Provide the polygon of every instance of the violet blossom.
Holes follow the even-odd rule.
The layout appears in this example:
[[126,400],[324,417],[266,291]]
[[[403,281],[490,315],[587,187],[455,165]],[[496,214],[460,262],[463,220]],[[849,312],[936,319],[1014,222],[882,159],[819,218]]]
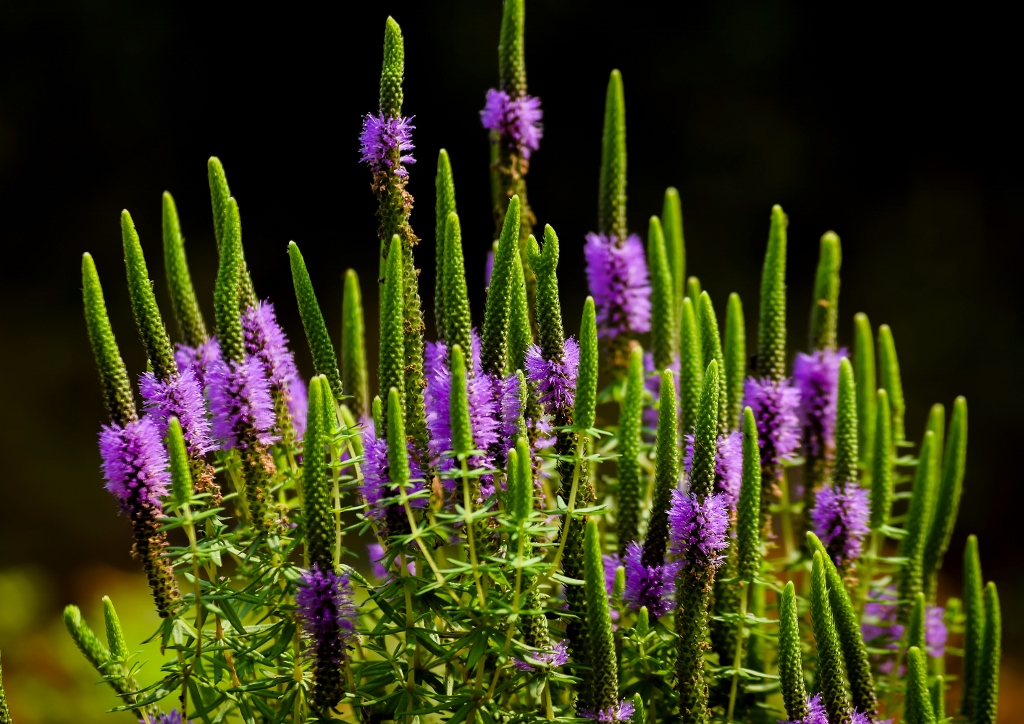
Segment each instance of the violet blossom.
[[[362,467],[363,481],[360,488],[361,493],[369,509],[368,515],[377,520],[383,520],[386,508],[401,494],[394,487],[390,477],[387,442],[384,438],[377,437],[373,424],[368,423],[363,433],[364,454]],[[406,489],[407,495],[411,496],[424,490],[424,473],[419,467],[414,456],[409,452],[410,479]],[[419,495],[409,501],[410,507],[423,508],[427,506],[427,496]]]
[[170,417],[178,417],[190,457],[198,458],[215,448],[211,433],[211,428],[200,383],[195,366],[188,365],[175,377],[167,381],[160,380],[151,372],[144,373],[140,379],[140,389],[148,415],[156,425],[160,438],[166,437]]
[[529,159],[531,152],[539,149],[539,142],[543,135],[543,127],[540,123],[543,113],[540,107],[540,99],[529,95],[513,98],[504,91],[492,88],[487,91],[484,109],[480,111],[481,120],[483,127],[494,132],[499,140],[503,140],[507,146],[519,150],[524,159]]
[[205,386],[205,374],[211,363],[221,360],[221,354],[218,342],[215,337],[211,337],[205,342],[193,347],[179,343],[176,347],[175,358],[180,374],[189,367],[193,368],[201,386]]
[[[898,622],[899,607],[893,586],[881,591],[872,591],[871,600],[865,604],[861,630],[865,642],[875,647],[896,651],[904,633],[904,626]],[[944,620],[944,609],[940,606],[931,606],[926,609],[925,630],[926,652],[933,657],[940,658],[944,656],[948,633]],[[891,672],[893,663],[890,659],[882,664],[882,669]]]
[[650,330],[651,310],[651,290],[648,269],[643,247],[638,235],[632,234],[620,242],[603,234],[588,233],[584,249],[588,284],[596,306],[596,318],[599,337],[610,339],[624,333],[643,333]]
[[[547,668],[555,668],[563,665],[567,662],[569,657],[567,647],[567,642],[565,640],[557,642],[552,649],[545,651],[533,651],[527,652],[528,658],[537,662]],[[523,671],[534,672],[538,669],[535,665],[514,657],[513,662],[516,667]]]
[[718,567],[724,559],[720,554],[728,547],[729,509],[725,493],[713,493],[700,502],[696,495],[676,489],[672,491],[672,502],[668,513],[671,542],[670,551],[676,555],[682,567]]
[[[411,152],[415,147],[412,142],[412,132],[416,127],[411,123],[412,117],[385,117],[381,115],[367,114],[364,118],[360,137],[360,162],[367,162],[374,174],[393,169],[395,175],[401,178],[406,177],[408,173],[402,164],[414,164],[415,160]],[[394,156],[397,149],[398,164],[396,169]]]
[[239,361],[218,360],[210,363],[206,372],[207,393],[213,418],[213,435],[221,442],[223,450],[234,447],[245,449],[254,441],[265,446],[272,444],[276,439],[271,432],[275,422],[275,418],[269,384],[262,365],[258,359],[249,357]]
[[299,375],[292,352],[288,347],[287,337],[278,322],[272,302],[264,301],[247,309],[242,318],[246,351],[250,359],[257,359],[262,365],[272,390],[284,394],[296,433],[300,437],[304,434],[308,401],[306,385]]
[[581,711],[580,715],[585,718],[604,723],[626,722],[630,720],[635,711],[634,705],[629,700],[622,700],[619,704],[600,711],[588,710]]
[[836,564],[841,567],[846,566],[856,561],[862,550],[863,540],[869,531],[868,524],[870,516],[869,491],[859,487],[854,480],[839,486],[829,484],[822,487],[817,493],[815,505],[811,512],[811,517],[816,535],[826,547]]
[[133,519],[156,517],[162,512],[161,498],[166,497],[170,480],[168,456],[162,444],[158,428],[152,419],[147,416],[122,426],[116,424],[102,427],[99,444],[106,490],[119,499],[123,514]]
[[769,379],[758,379],[750,377],[745,382],[743,406],[751,406],[757,426],[762,468],[767,469],[775,469],[785,460],[793,456],[800,442],[799,423],[797,411],[800,401],[800,393],[788,378],[777,383]]
[[624,562],[625,572],[625,588],[623,594],[623,600],[631,610],[638,610],[645,605],[651,617],[656,618],[663,616],[671,609],[674,598],[675,578],[680,566],[676,561],[654,566],[647,566],[642,563],[642,546],[635,541],[628,544]]
[[848,356],[845,349],[836,350],[824,349],[815,351],[810,354],[798,353],[793,363],[793,381],[800,394],[799,416],[803,430],[804,443],[808,454],[819,458],[827,454],[833,449],[838,393],[839,366],[842,358]]
[[544,358],[538,345],[533,344],[528,348],[525,360],[525,375],[536,387],[539,402],[547,414],[553,415],[559,410],[571,409],[574,404],[579,361],[579,344],[575,338],[569,337],[564,341],[561,360],[548,360]]
[[[725,494],[731,509],[735,509],[738,502],[742,483],[742,438],[740,430],[736,430],[717,438],[717,447],[715,471],[715,488]],[[684,470],[688,476],[693,464],[694,441],[694,434],[688,434],[683,437],[686,444],[683,462]]]

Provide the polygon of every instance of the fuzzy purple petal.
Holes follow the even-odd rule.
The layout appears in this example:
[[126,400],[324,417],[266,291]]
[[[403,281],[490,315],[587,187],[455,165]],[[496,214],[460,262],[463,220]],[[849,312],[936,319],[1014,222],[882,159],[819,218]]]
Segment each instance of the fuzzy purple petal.
[[213,419],[213,435],[221,442],[223,449],[235,447],[245,449],[255,441],[263,445],[271,445],[275,439],[271,432],[275,419],[269,383],[261,363],[254,358],[247,358],[239,362],[215,361],[209,365],[206,376],[207,394]]
[[537,150],[543,134],[543,127],[541,121],[543,114],[540,105],[540,99],[529,95],[513,99],[506,92],[492,88],[487,91],[484,109],[480,111],[481,120],[483,127],[494,132],[507,146],[517,148],[524,158],[528,159],[533,151]]
[[613,706],[607,709],[595,712],[594,710],[584,710],[580,712],[581,717],[600,722],[612,724],[618,722],[628,722],[636,710],[634,706],[629,700],[623,700],[617,706]]
[[396,176],[405,177],[407,173],[402,164],[415,164],[415,159],[410,152],[415,148],[412,142],[412,131],[416,128],[411,122],[413,118],[401,117],[396,118],[370,114],[363,117],[363,123],[360,135],[360,161],[367,163],[375,174],[391,168],[394,164],[393,153],[397,147],[400,156],[398,166],[394,171]]
[[804,443],[810,455],[821,456],[833,447],[838,393],[838,378],[841,359],[847,356],[846,349],[834,350],[816,350],[812,354],[798,353],[793,363],[793,381],[800,394],[799,418],[803,429]]
[[651,290],[647,265],[642,244],[638,235],[632,234],[621,243],[602,234],[589,233],[584,248],[588,285],[595,302],[599,337],[610,339],[624,333],[643,333],[649,331],[651,314]]
[[211,363],[222,359],[218,341],[212,336],[208,341],[195,347],[184,345],[179,343],[176,348],[175,358],[180,374],[187,368],[192,367],[201,385],[205,387],[205,373]]
[[671,609],[674,596],[675,578],[679,567],[677,563],[673,562],[657,566],[645,566],[642,562],[642,546],[634,541],[628,545],[624,563],[626,576],[623,600],[631,610],[639,610],[642,606],[646,606],[652,618],[661,618]]
[[539,347],[535,344],[528,348],[525,361],[527,378],[536,385],[538,399],[547,414],[553,414],[558,410],[571,409],[574,403],[579,361],[579,344],[575,338],[570,337],[564,341],[561,360],[545,360]]
[[298,589],[295,597],[297,609],[304,634],[319,663],[337,666],[344,660],[348,643],[355,634],[356,609],[353,600],[349,578],[345,575],[339,575],[331,570],[321,570],[315,563],[309,570],[304,571],[298,583]]
[[170,417],[177,417],[181,425],[184,439],[190,456],[200,458],[215,447],[211,434],[211,426],[208,417],[200,383],[193,366],[188,366],[175,378],[165,382],[160,380],[151,372],[144,373],[140,379],[140,389],[148,415],[156,425],[161,438],[166,436]]
[[777,468],[783,460],[792,458],[800,442],[800,431],[797,411],[800,401],[800,391],[787,379],[777,383],[767,379],[747,378],[744,389],[744,405],[752,408],[757,426],[762,468]]
[[856,561],[861,552],[863,541],[868,532],[868,523],[870,515],[869,492],[865,489],[858,487],[855,482],[837,487],[831,484],[823,486],[817,493],[815,505],[811,513],[811,518],[815,532],[833,556],[837,565],[844,566]]
[[99,438],[103,474],[106,480],[105,488],[120,500],[123,513],[131,518],[159,514],[162,510],[161,498],[166,496],[170,480],[168,456],[162,444],[158,428],[152,419],[147,416],[122,427],[118,425],[103,426]]
[[[377,437],[372,423],[367,425],[363,433],[364,454],[362,468],[363,479],[360,488],[361,493],[368,506],[370,517],[380,520],[384,517],[385,509],[398,495],[398,491],[393,490],[389,470],[389,464],[386,440]],[[424,475],[417,463],[414,456],[409,454],[410,480],[407,489],[407,494],[411,495],[424,490]],[[428,501],[423,495],[410,500],[410,506],[417,508],[427,507]]]
[[262,301],[255,307],[249,307],[243,315],[243,329],[247,355],[250,360],[257,360],[262,366],[271,388],[285,395],[296,432],[300,437],[304,434],[307,402],[305,385],[300,377],[285,333],[277,321],[272,302]]
[[721,554],[728,545],[729,512],[727,499],[724,493],[716,493],[708,496],[702,503],[695,495],[676,489],[672,491],[672,503],[668,512],[671,541],[671,551],[676,555],[683,566],[708,566],[717,567],[723,560]]
[[[567,642],[563,640],[557,643],[552,649],[545,651],[534,651],[528,653],[529,658],[551,668],[562,666],[568,661],[568,655]],[[514,658],[513,662],[516,667],[522,671],[533,672],[537,670],[537,667],[518,658]]]

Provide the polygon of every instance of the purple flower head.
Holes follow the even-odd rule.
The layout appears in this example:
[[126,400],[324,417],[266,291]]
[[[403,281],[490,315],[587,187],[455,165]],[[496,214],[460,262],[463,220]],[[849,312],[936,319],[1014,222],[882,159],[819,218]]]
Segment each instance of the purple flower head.
[[394,166],[394,152],[397,150],[399,156],[397,168],[393,169],[396,176],[403,178],[407,176],[407,171],[401,164],[414,164],[415,160],[411,153],[406,153],[413,150],[412,131],[416,128],[411,122],[412,118],[402,117],[395,118],[379,115],[367,114],[364,118],[360,138],[360,161],[367,163],[375,175]]
[[925,638],[929,655],[940,659],[944,656],[948,633],[944,620],[944,609],[940,606],[933,606],[928,608],[926,615]]
[[[364,457],[362,468],[363,479],[360,490],[369,508],[369,516],[378,520],[383,519],[385,510],[394,497],[398,496],[400,492],[392,490],[386,439],[376,437],[373,423],[369,423],[363,433]],[[414,456],[409,454],[410,481],[407,487],[407,494],[411,495],[424,489],[424,474],[418,465]],[[428,501],[426,497],[420,496],[409,501],[412,507],[421,508],[426,507]]]
[[676,489],[672,491],[672,503],[668,512],[671,541],[671,552],[677,555],[682,566],[717,567],[723,560],[721,554],[728,544],[729,509],[725,493],[714,493],[701,502],[695,495]]
[[614,581],[617,568],[622,565],[618,553],[602,554],[605,577],[606,589],[609,596],[613,595]]
[[[155,719],[148,720],[153,724],[184,724],[181,713],[177,709],[173,709],[168,713],[161,713],[157,714]],[[139,724],[147,724],[147,722],[143,720],[139,720]]]
[[220,360],[210,363],[206,373],[207,393],[213,418],[213,433],[225,449],[235,447],[244,449],[254,442],[264,445],[271,445],[275,439],[271,433],[275,420],[268,379],[259,360],[250,357],[238,362]]
[[[742,480],[742,439],[740,430],[735,430],[726,435],[718,437],[715,474],[715,487],[726,494],[730,509],[735,509],[738,502]],[[687,476],[692,468],[694,444],[694,434],[684,435],[686,445],[683,464]]]
[[829,724],[829,723],[820,693],[808,698],[806,703],[808,713],[804,718],[793,721],[781,722],[778,724]]
[[[391,577],[391,573],[385,568],[384,563],[386,559],[386,554],[382,545],[377,542],[372,542],[367,545],[368,556],[371,564],[371,572],[374,577],[382,581]],[[415,560],[408,560],[406,565],[410,575],[415,573]]]
[[132,518],[159,514],[162,510],[161,498],[166,496],[170,480],[168,456],[162,444],[157,426],[150,417],[146,416],[123,427],[118,425],[102,426],[99,443],[106,489],[120,500],[122,512]]
[[201,457],[215,447],[211,435],[211,427],[207,415],[201,386],[194,367],[189,365],[175,378],[165,382],[160,380],[151,372],[144,373],[140,379],[140,389],[148,415],[156,426],[161,439],[166,436],[170,417],[177,417],[181,425],[184,438],[190,457]]
[[[549,668],[555,668],[564,665],[568,660],[567,642],[563,640],[555,644],[553,648],[546,651],[540,651],[528,652],[528,657],[532,660],[540,663]],[[536,666],[516,658],[513,662],[516,667],[522,671],[533,672],[537,670]]]
[[205,375],[209,365],[213,362],[222,360],[218,342],[215,337],[211,337],[208,341],[196,347],[187,346],[179,343],[176,348],[175,357],[179,373],[183,373],[186,368],[193,367],[201,386],[205,386]]
[[604,723],[628,722],[634,713],[635,709],[634,705],[628,700],[622,700],[617,706],[613,706],[607,709],[599,711],[589,710],[580,711],[581,717]]
[[788,379],[777,383],[767,379],[746,378],[743,404],[752,408],[757,426],[762,468],[775,468],[784,460],[792,457],[800,441],[799,422],[797,415],[797,410],[800,400],[799,390]]
[[527,378],[537,386],[538,399],[545,412],[552,415],[558,410],[571,409],[574,403],[579,361],[579,344],[575,338],[570,337],[564,341],[561,360],[545,360],[538,345],[534,344],[528,348],[525,361]]
[[243,315],[243,329],[246,349],[249,359],[257,359],[262,366],[272,389],[282,391],[286,396],[296,433],[301,437],[304,433],[308,401],[306,388],[298,373],[293,354],[288,347],[287,337],[276,319],[273,304],[268,301],[262,301],[255,308],[249,307]]
[[651,314],[651,290],[647,265],[643,247],[638,235],[632,233],[621,243],[602,234],[588,233],[584,249],[588,284],[596,306],[596,318],[599,337],[610,339],[627,332],[642,333],[649,331]]
[[660,618],[670,610],[674,595],[675,578],[679,567],[678,563],[672,562],[657,566],[645,566],[642,562],[642,546],[634,541],[628,545],[624,563],[626,575],[623,599],[631,610],[638,610],[645,605],[653,618]]
[[540,122],[543,114],[539,98],[527,95],[517,98],[511,98],[506,92],[492,88],[487,91],[485,107],[480,113],[483,127],[494,132],[507,146],[517,148],[525,159],[529,159],[531,152],[539,149],[539,142],[543,135],[543,127]]
[[860,555],[864,538],[867,534],[870,511],[868,491],[851,482],[841,486],[825,485],[817,493],[815,505],[811,513],[811,517],[816,534],[827,548],[838,566],[845,566],[855,561]]
[[[904,632],[904,625],[897,623],[899,609],[894,588],[890,587],[881,591],[872,591],[871,600],[865,604],[861,627],[861,632],[865,642],[875,647],[897,651]],[[944,609],[940,606],[932,606],[926,610],[925,635],[927,653],[935,658],[944,656],[948,633],[944,620]],[[884,661],[880,668],[888,673],[892,672],[893,660]]]
[[346,646],[355,633],[356,611],[347,575],[338,575],[332,570],[322,570],[315,563],[310,569],[302,573],[295,598],[298,612],[304,635],[310,643],[318,663],[338,666],[346,656]]
[[841,359],[847,356],[846,349],[834,350],[825,349],[815,351],[810,354],[798,353],[793,366],[793,380],[800,393],[799,415],[804,434],[804,441],[809,454],[820,457],[834,446],[834,434],[838,393],[838,378]]

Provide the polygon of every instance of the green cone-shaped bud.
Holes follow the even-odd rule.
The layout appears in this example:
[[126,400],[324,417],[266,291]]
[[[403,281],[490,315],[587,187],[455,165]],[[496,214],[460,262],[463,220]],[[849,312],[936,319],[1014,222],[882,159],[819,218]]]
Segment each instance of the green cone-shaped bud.
[[976,535],[971,535],[967,537],[963,558],[963,594],[965,617],[963,651],[963,683],[960,713],[970,721],[975,721],[975,711],[977,707],[979,678],[981,667],[985,629],[985,610],[983,596],[983,579]]
[[551,225],[546,225],[544,232],[544,245],[542,250],[534,238],[530,237],[528,248],[528,262],[537,277],[537,297],[535,313],[538,327],[538,343],[543,357],[548,360],[561,359],[564,340],[564,334],[558,290],[557,268],[559,257],[559,240]]
[[473,448],[473,441],[468,404],[466,367],[462,349],[458,344],[452,346],[450,358],[451,376],[450,409],[452,444],[452,449],[457,456],[466,456]]
[[240,310],[240,299],[242,280],[242,263],[241,229],[237,203],[232,197],[225,202],[224,221],[219,246],[219,265],[215,288],[215,317],[218,342],[224,359],[230,361],[237,362],[242,360],[244,351],[243,331]]
[[121,625],[112,601],[105,595],[102,599],[107,641],[111,657],[122,664],[125,664],[129,655],[129,651]]
[[324,424],[325,390],[323,385],[330,385],[324,376],[315,376],[310,382],[306,427],[303,445],[302,490],[305,509],[305,542],[308,565],[317,565],[321,571],[334,570],[335,526],[333,510],[332,491],[328,476],[326,450],[328,439]]
[[472,326],[466,281],[461,234],[461,228],[458,215],[453,212],[449,214],[445,227],[446,238],[445,243],[445,284],[443,290],[445,298],[446,338],[450,346],[458,345],[467,350],[471,348],[471,330]]
[[637,345],[632,349],[624,396],[621,409],[617,438],[619,455],[617,459],[618,485],[617,516],[618,548],[620,559],[624,559],[628,543],[639,540],[640,507],[646,485],[640,465],[641,426],[644,396],[644,381],[643,350]]
[[175,203],[170,193],[165,191],[163,195],[162,212],[163,248],[166,277],[173,311],[183,343],[188,346],[195,347],[206,342],[208,338],[207,328],[201,312],[192,282],[184,246],[184,240]]
[[857,386],[857,402],[860,460],[867,466],[872,460],[876,411],[875,412],[877,383],[875,359],[875,349],[871,326],[867,316],[861,312],[854,316],[855,325],[854,354],[854,369]]
[[689,298],[694,305],[696,309],[702,290],[701,284],[699,278],[695,276],[687,277],[685,291],[686,298]]
[[963,486],[967,446],[967,400],[961,396],[956,399],[950,424],[948,441],[946,445],[933,521],[926,541],[924,554],[925,590],[929,602],[936,601],[939,571],[949,545],[956,520]]
[[973,722],[980,724],[996,724],[998,711],[999,678],[1001,655],[1001,633],[1002,633],[1000,604],[995,584],[989,581],[984,591],[985,622],[981,656],[977,678],[977,699]]
[[870,526],[872,530],[878,530],[883,526],[888,524],[893,496],[893,477],[894,461],[891,430],[891,416],[888,395],[884,389],[878,389],[875,414],[875,423],[873,427],[874,437],[872,442],[871,469],[871,513]]
[[178,371],[172,347],[158,307],[139,238],[132,219],[128,211],[124,209],[121,214],[121,230],[127,275],[127,280],[133,315],[151,367],[157,378],[162,381],[167,381],[177,377]]
[[927,532],[933,515],[937,481],[937,462],[938,454],[934,433],[930,430],[925,433],[905,525],[905,535],[900,546],[900,555],[906,559],[901,570],[899,580],[899,600],[904,602],[900,619],[904,624],[909,611],[909,604],[919,592],[923,591],[923,558]]
[[96,267],[90,254],[85,253],[82,260],[83,296],[86,324],[91,345],[99,374],[104,401],[111,422],[122,426],[137,419],[135,402],[130,381],[111,327]]
[[[935,436],[935,445],[936,465],[941,466],[945,441],[945,408],[943,404],[939,403],[934,403],[930,410],[927,422],[927,430],[933,432]],[[941,472],[941,467],[937,469]]]
[[700,295],[698,306],[698,326],[701,336],[701,348],[703,355],[702,366],[707,367],[713,359],[716,363],[719,374],[719,409],[718,413],[719,435],[725,435],[729,432],[728,396],[726,384],[726,369],[717,317],[710,297],[706,291]]
[[183,435],[182,429],[178,418],[172,417],[169,422],[167,440],[170,463],[173,505],[178,508],[190,500],[193,485],[188,454]]
[[656,451],[654,490],[647,532],[644,542],[641,561],[646,566],[659,566],[664,564],[669,539],[668,511],[671,504],[671,494],[678,486],[680,478],[679,445],[677,418],[676,392],[672,371],[667,369],[661,372]]
[[879,359],[881,378],[881,386],[888,393],[892,417],[892,426],[893,442],[898,445],[905,441],[905,429],[904,424],[905,404],[898,360],[892,333],[888,325],[882,324],[878,330]]
[[375,429],[379,431],[385,430],[384,420],[383,405],[380,396],[375,396],[371,404],[371,413]]
[[803,675],[801,641],[795,587],[791,580],[786,585],[781,594],[779,606],[779,638],[778,661],[781,689],[788,718],[795,721],[802,721],[808,713],[806,702],[807,698]]
[[574,411],[575,424],[579,430],[586,430],[595,426],[598,367],[598,348],[595,309],[593,298],[588,296],[584,304],[579,339],[580,350]]
[[439,153],[435,183],[435,328],[439,339],[444,342],[446,330],[444,307],[444,256],[445,225],[449,214],[456,211],[455,193],[452,170],[448,153],[442,148]]
[[360,282],[355,269],[348,269],[345,275],[342,311],[342,344],[341,363],[342,387],[353,398],[347,402],[358,419],[369,412],[369,387],[365,332],[365,317]]
[[697,353],[701,362],[700,366],[702,370],[707,366],[703,362],[703,352],[701,345],[703,337],[703,333],[700,327],[699,301],[702,293],[701,284],[699,280],[696,276],[692,276],[687,279],[686,290],[686,298],[690,299],[693,306],[693,312],[695,320],[695,327],[698,340]]
[[[534,490],[530,449],[528,440],[524,437],[519,437],[515,449],[510,451],[509,468],[512,473],[511,481],[514,486],[510,495],[510,515],[517,524],[525,523],[533,508]],[[511,457],[514,452],[516,457]]]
[[0,666],[0,724],[13,724],[6,698],[2,677],[2,666]]
[[[393,388],[397,390],[400,400],[404,400],[404,333],[402,315],[403,289],[402,260],[402,246],[399,238],[396,234],[392,239],[386,263],[385,274],[380,299],[380,347],[378,381],[380,389],[388,391]],[[389,429],[378,425],[377,431],[385,431]]]
[[510,301],[510,310],[508,352],[509,358],[507,367],[511,370],[524,370],[526,353],[529,347],[533,342],[533,335],[530,321],[527,291],[523,266],[521,255],[517,253],[513,259],[513,276]]
[[815,551],[813,556],[811,586],[811,614],[819,666],[819,676],[822,692],[822,700],[830,722],[850,724],[852,711],[848,692],[844,661],[830,603],[825,566],[825,559],[819,551]]
[[634,714],[630,720],[631,724],[648,724],[648,719],[644,703],[641,695],[638,693],[633,696],[632,700],[634,707]]
[[679,398],[681,410],[680,424],[683,434],[689,434],[694,430],[703,381],[703,369],[701,348],[694,301],[688,297],[682,303],[681,321]]
[[761,283],[757,358],[758,374],[775,382],[781,381],[786,375],[786,286],[785,281],[787,238],[786,234],[787,218],[780,206],[776,205],[772,208],[769,238],[765,255]]
[[607,88],[603,130],[599,191],[598,232],[620,240],[627,238],[626,180],[627,174],[625,106],[623,85],[620,71],[612,70]]
[[751,407],[745,407],[743,414],[742,441],[742,481],[737,510],[737,546],[738,550],[737,571],[740,580],[752,583],[760,566],[761,556],[760,521],[761,471],[760,453],[756,423]]
[[714,491],[717,450],[719,395],[719,382],[718,363],[712,359],[705,372],[695,428],[694,449],[689,478],[690,482],[690,492],[702,500]]
[[505,0],[499,39],[498,53],[499,65],[499,88],[507,93],[514,99],[526,95],[527,90],[524,41],[525,19],[525,0]]
[[106,674],[111,658],[111,653],[95,634],[84,620],[79,608],[73,605],[69,605],[64,608],[63,618],[68,631],[78,648],[93,667],[101,674]]
[[945,677],[940,675],[935,678],[930,687],[931,700],[937,723],[946,720],[945,707]]
[[588,621],[591,631],[591,658],[592,706],[595,711],[604,712],[618,706],[618,680],[617,663],[610,610],[605,585],[605,575],[597,521],[592,519],[587,522],[584,544],[584,559],[585,587]]
[[295,241],[290,241],[288,247],[293,284],[303,325],[314,363],[316,374],[325,376],[336,399],[343,395],[341,374],[338,369],[337,357],[312,284],[304,259]]
[[397,389],[392,387],[388,394],[387,420],[388,432],[388,458],[391,481],[396,491],[403,489],[410,481],[410,470],[406,442],[405,425],[402,413],[402,404]]
[[660,221],[656,216],[651,216],[648,237],[647,258],[651,283],[651,328],[653,355],[655,369],[662,370],[671,366],[677,356],[675,298],[671,270],[667,257],[664,237]]
[[920,647],[912,646],[907,653],[907,674],[905,688],[904,721],[908,724],[937,724],[928,686],[927,664],[926,655]]
[[837,345],[838,309],[841,257],[841,247],[839,238],[833,231],[828,231],[821,238],[818,265],[816,275],[810,322],[810,336],[809,347],[813,350],[827,349],[834,350]]
[[909,619],[909,624],[907,628],[907,643],[908,647],[917,647],[922,650],[926,650],[926,617],[927,611],[923,593],[918,593],[913,600],[913,605]]
[[382,116],[395,118],[401,115],[403,100],[403,89],[402,84],[404,73],[404,43],[400,27],[394,19],[389,16],[386,21],[382,70],[380,84],[380,90],[379,111]]
[[725,330],[724,355],[728,417],[729,428],[737,428],[740,424],[747,360],[745,326],[745,322],[741,300],[738,294],[731,293],[728,300]]
[[833,470],[833,480],[836,485],[855,484],[858,479],[858,440],[856,398],[856,387],[854,377],[853,366],[847,358],[843,358],[840,362],[835,434],[836,446]]
[[514,258],[519,255],[520,206],[519,196],[513,196],[509,203],[495,254],[490,286],[487,296],[481,348],[481,363],[483,372],[499,376],[504,373],[507,361],[511,297],[515,278],[513,270]]
[[229,221],[227,205],[231,195],[222,163],[217,157],[209,157],[208,162],[208,179],[211,196],[215,236],[218,253],[226,231]]
[[685,292],[685,272],[686,262],[681,203],[677,189],[669,186],[665,193],[661,220],[664,232],[666,256],[672,279],[674,304],[674,313],[678,316]]

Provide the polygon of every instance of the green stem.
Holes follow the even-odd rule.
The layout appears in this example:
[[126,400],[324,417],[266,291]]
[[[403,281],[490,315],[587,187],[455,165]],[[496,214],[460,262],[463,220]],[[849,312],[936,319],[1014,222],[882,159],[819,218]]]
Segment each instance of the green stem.
[[733,719],[738,689],[739,676],[743,658],[744,642],[746,632],[745,621],[747,613],[748,585],[746,581],[741,581],[740,604],[740,616],[737,628],[733,671],[727,715],[727,721],[731,722]]

